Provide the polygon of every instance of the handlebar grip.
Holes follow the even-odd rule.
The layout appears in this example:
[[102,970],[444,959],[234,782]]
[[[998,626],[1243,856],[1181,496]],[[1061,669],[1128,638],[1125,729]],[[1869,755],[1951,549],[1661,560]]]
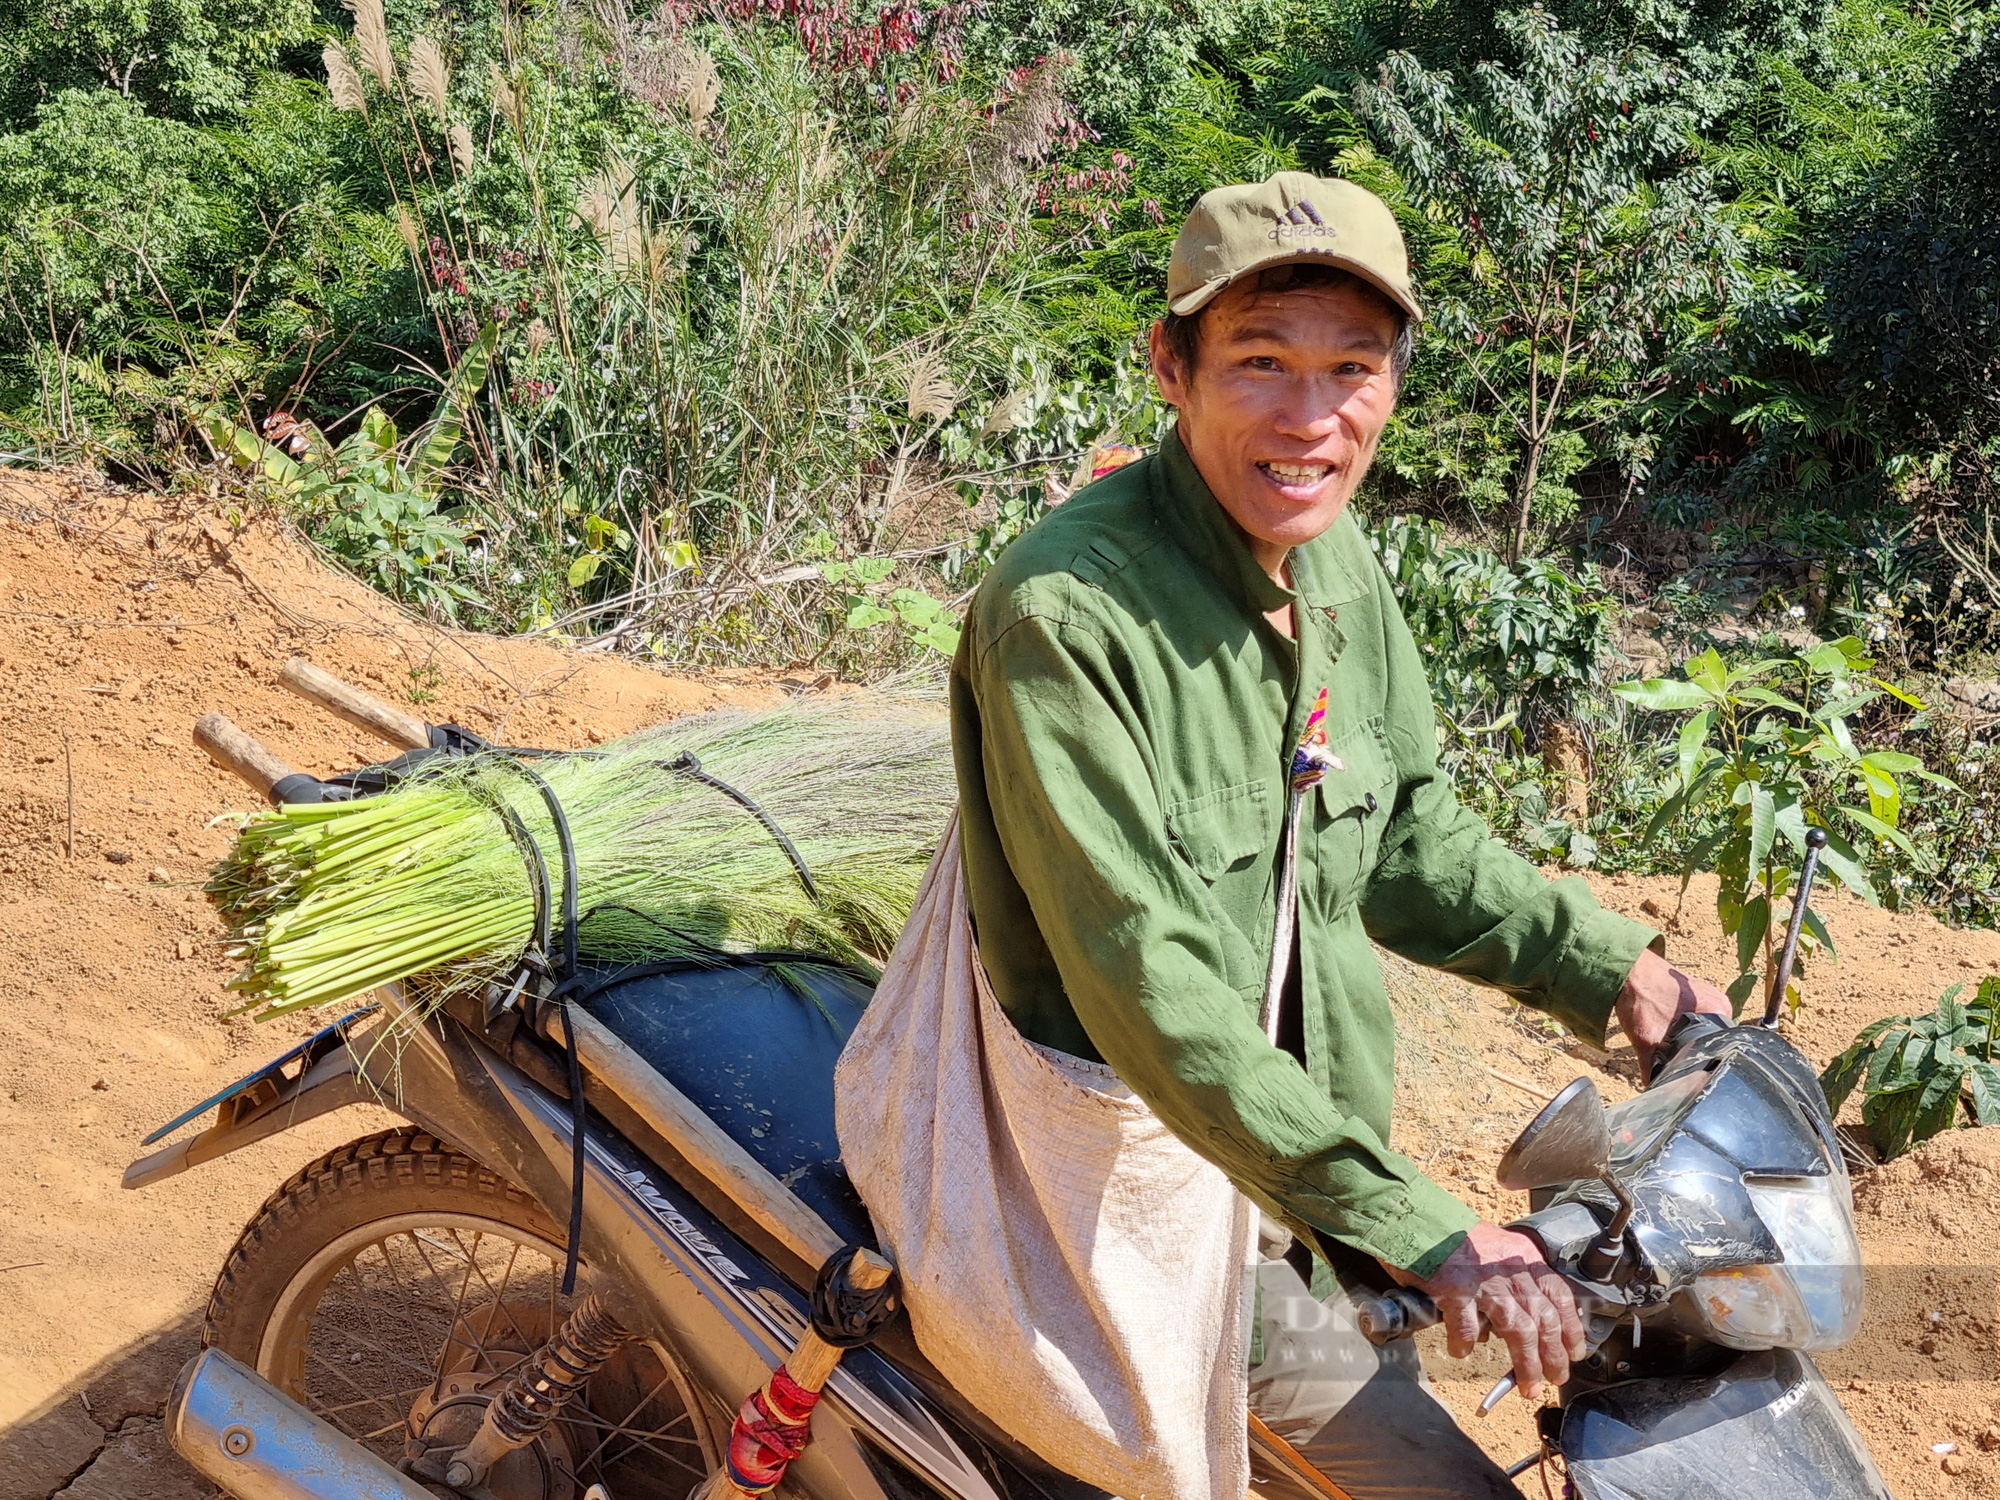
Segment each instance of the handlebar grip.
[[1441,1313],[1433,1300],[1424,1292],[1415,1288],[1397,1287],[1372,1298],[1358,1299],[1354,1304],[1361,1333],[1373,1344],[1379,1345],[1409,1337],[1441,1321]]

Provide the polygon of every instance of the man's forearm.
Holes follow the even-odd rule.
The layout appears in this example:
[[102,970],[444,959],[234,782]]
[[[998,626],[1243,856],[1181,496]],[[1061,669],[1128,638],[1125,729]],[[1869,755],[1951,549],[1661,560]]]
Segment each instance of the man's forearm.
[[1424,787],[1392,832],[1402,834],[1380,862],[1361,909],[1371,939],[1411,961],[1490,984],[1553,1016],[1578,1035],[1598,1045],[1624,981],[1640,954],[1659,937],[1654,930],[1601,908],[1579,877],[1550,882],[1536,867],[1493,839],[1482,821],[1450,797],[1449,787]]

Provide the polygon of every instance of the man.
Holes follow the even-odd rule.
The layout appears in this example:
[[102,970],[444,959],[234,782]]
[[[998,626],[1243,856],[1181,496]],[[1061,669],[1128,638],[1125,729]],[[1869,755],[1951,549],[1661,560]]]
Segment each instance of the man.
[[[1358,1500],[1387,1495],[1514,1495],[1514,1490],[1414,1380],[1413,1355],[1379,1357],[1354,1332],[1324,1263],[1306,1287],[1307,1246],[1351,1285],[1366,1262],[1437,1299],[1455,1357],[1470,1351],[1482,1318],[1507,1343],[1524,1396],[1564,1379],[1584,1340],[1575,1302],[1529,1239],[1482,1220],[1388,1147],[1394,1024],[1370,940],[1410,959],[1498,986],[1597,1043],[1614,1008],[1644,1067],[1676,1016],[1693,1008],[1728,1014],[1723,995],[1667,965],[1651,930],[1599,909],[1579,879],[1549,883],[1460,806],[1440,769],[1425,673],[1386,579],[1347,509],[1392,412],[1419,316],[1400,233],[1385,204],[1352,183],[1286,173],[1205,195],[1180,231],[1168,276],[1169,315],[1152,329],[1152,368],[1179,421],[1157,452],[1086,488],[1009,548],[973,602],[951,680],[966,884],[981,957],[1006,1015],[1029,1040],[1106,1064],[1188,1145],[1223,1169],[1271,1218],[1251,1385],[1253,1409]],[[1296,944],[1276,957],[1285,981],[1276,1045],[1258,1023],[1275,930],[1288,763],[1325,688],[1328,772],[1299,814]]]

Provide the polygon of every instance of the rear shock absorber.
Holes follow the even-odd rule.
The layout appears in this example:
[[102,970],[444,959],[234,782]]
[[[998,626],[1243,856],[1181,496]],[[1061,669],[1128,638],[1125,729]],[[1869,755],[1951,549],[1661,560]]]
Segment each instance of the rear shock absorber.
[[492,1466],[507,1454],[531,1444],[631,1336],[605,1309],[594,1293],[586,1296],[557,1331],[510,1381],[488,1407],[476,1435],[450,1461],[443,1479],[453,1488],[466,1489],[483,1483]]

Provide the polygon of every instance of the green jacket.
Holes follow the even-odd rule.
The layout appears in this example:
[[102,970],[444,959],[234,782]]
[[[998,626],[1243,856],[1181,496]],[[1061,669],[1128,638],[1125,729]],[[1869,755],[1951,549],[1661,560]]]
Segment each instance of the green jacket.
[[[1295,593],[1276,585],[1256,562],[1173,435],[1155,453],[1090,486],[1011,544],[974,599],[951,674],[951,701],[969,901],[982,957],[1002,1007],[1029,1040],[1109,1065],[1181,1138],[1297,1231],[1316,1231],[1388,1264],[1429,1275],[1478,1216],[1387,1146],[1393,1094],[1394,1021],[1370,940],[1408,959],[1498,986],[1596,1043],[1630,966],[1657,934],[1600,908],[1578,878],[1550,883],[1461,806],[1436,762],[1436,728],[1424,669],[1384,573],[1351,515],[1290,557]],[[1320,687],[1330,688],[1329,749],[1341,761],[1310,798],[1300,840],[1299,923],[1307,1068],[1267,1041],[1256,1020],[1270,951],[1287,762]],[[1296,643],[1261,617],[1295,602]]]

